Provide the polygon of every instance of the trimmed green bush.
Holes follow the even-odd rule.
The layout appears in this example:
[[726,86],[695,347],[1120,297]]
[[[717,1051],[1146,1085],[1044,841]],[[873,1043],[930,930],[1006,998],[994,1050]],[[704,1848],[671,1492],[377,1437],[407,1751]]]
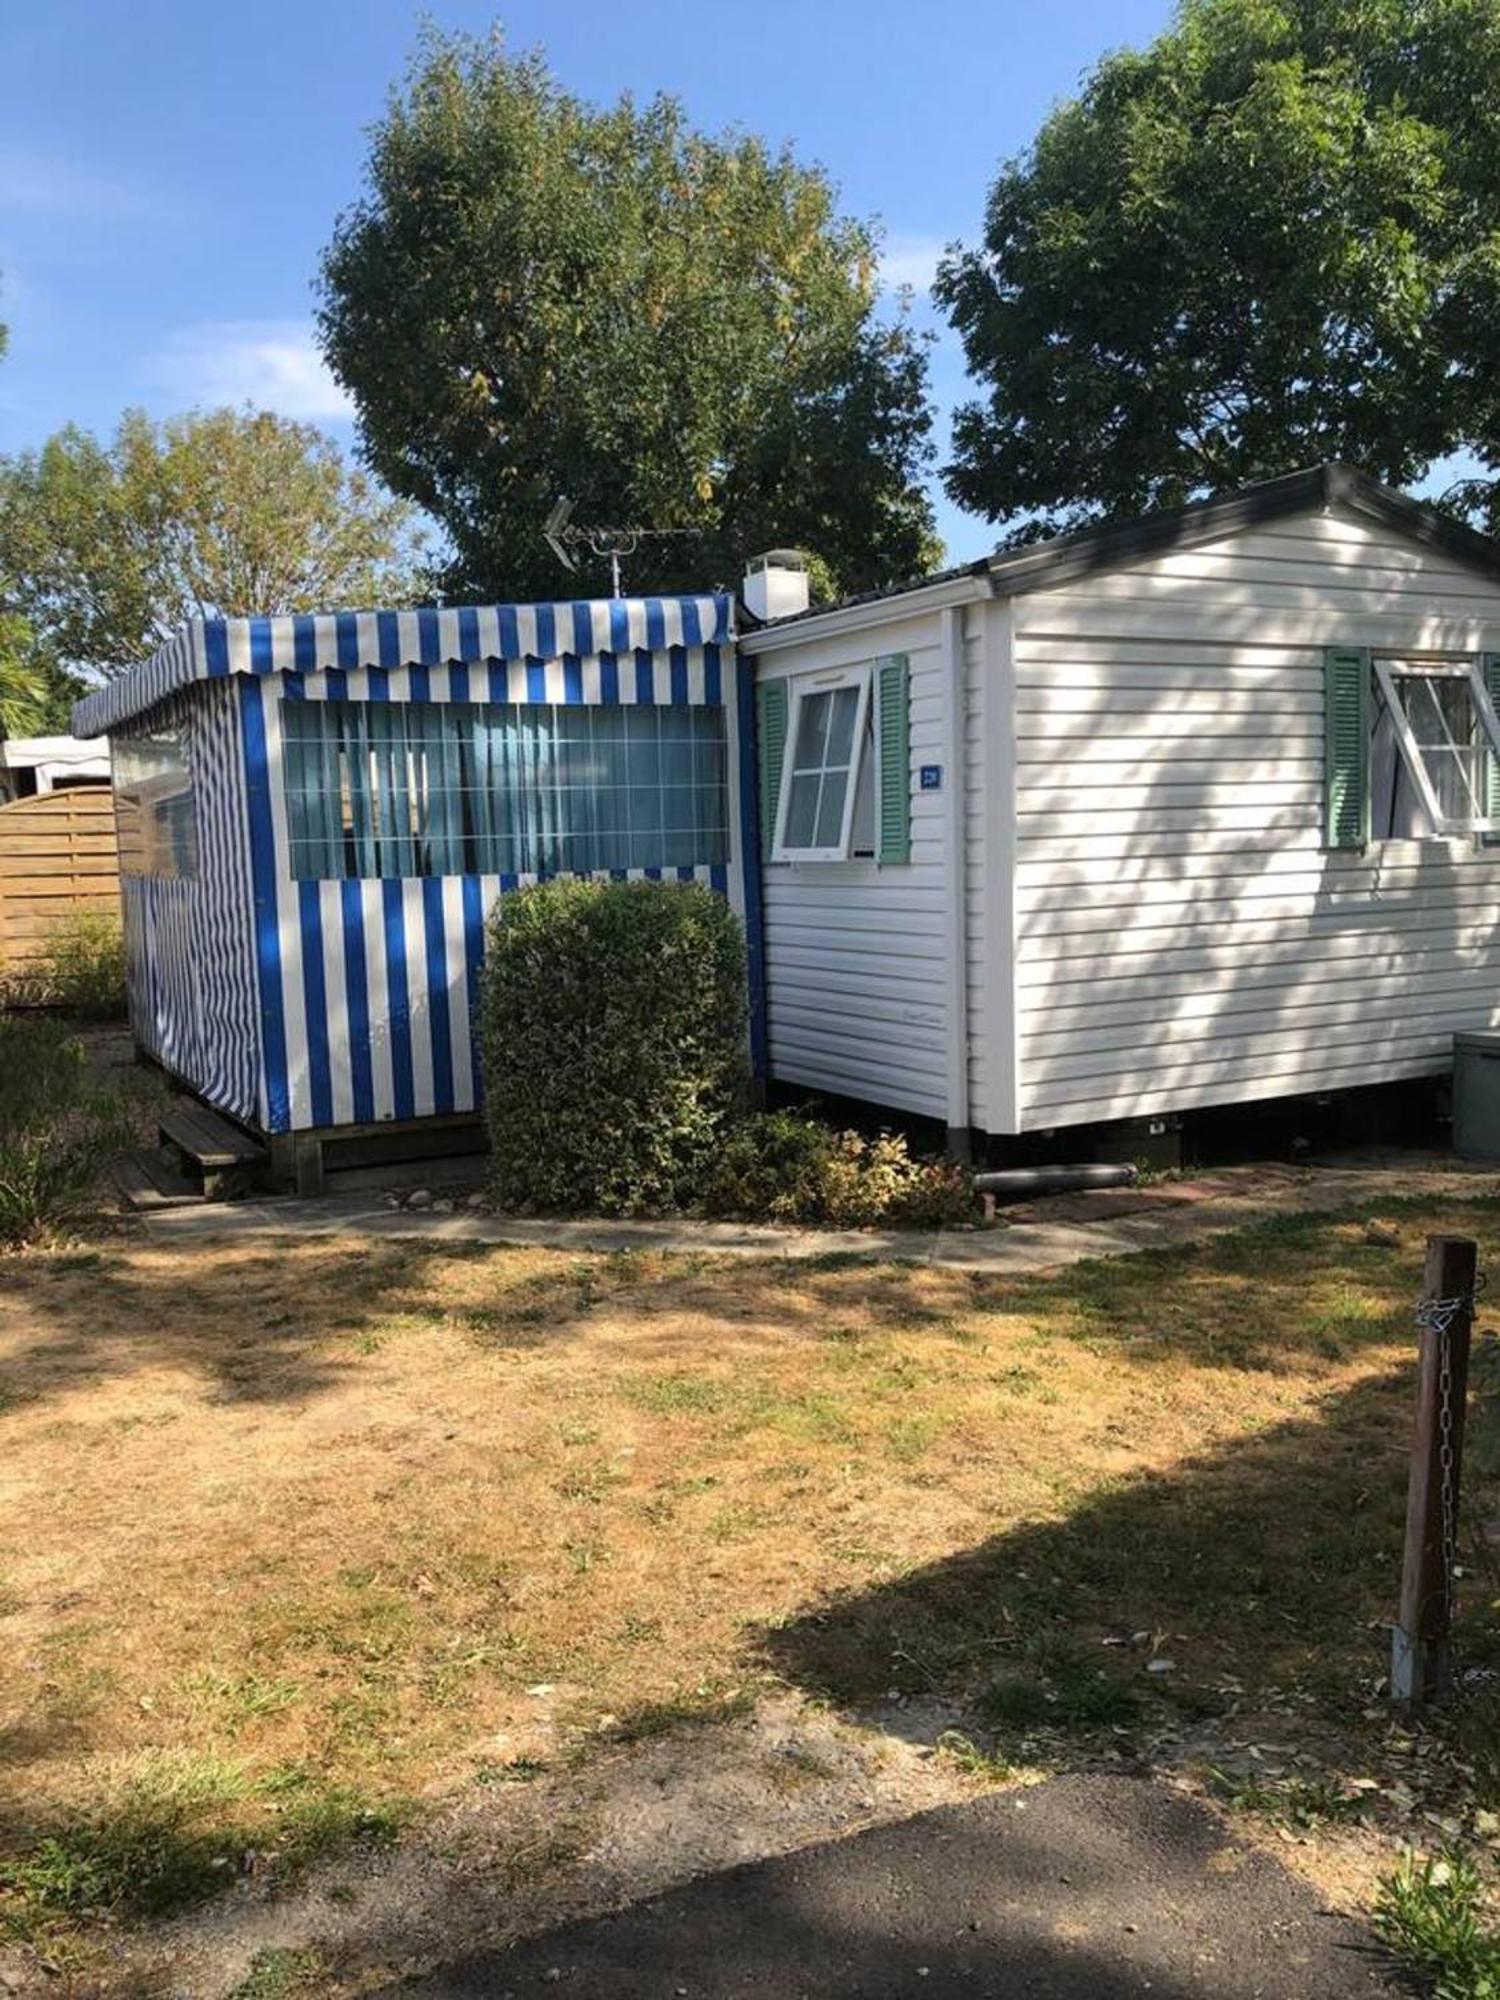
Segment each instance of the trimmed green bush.
[[702,1208],[714,1215],[852,1228],[874,1226],[940,1227],[973,1218],[973,1185],[967,1170],[952,1160],[913,1158],[905,1138],[888,1132],[869,1139],[854,1131],[837,1131],[807,1117],[779,1110],[746,1118],[730,1133],[717,1155],[703,1193]]
[[745,948],[741,925],[726,901],[702,884],[600,881],[562,878],[505,895],[490,922],[483,980],[480,1026],[495,1197],[509,1209],[630,1215],[697,1206],[716,1151],[744,1110],[748,1080]]
[[60,1021],[44,1017],[0,1016],[0,1245],[13,1245],[42,1234],[78,1211],[96,1183],[110,1154],[130,1143],[134,1131],[122,1100],[91,1082],[83,1043]]

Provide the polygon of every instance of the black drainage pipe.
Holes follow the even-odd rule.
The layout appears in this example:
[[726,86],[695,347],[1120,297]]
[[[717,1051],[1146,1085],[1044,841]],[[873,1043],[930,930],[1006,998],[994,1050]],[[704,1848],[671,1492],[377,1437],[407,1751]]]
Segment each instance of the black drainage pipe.
[[1080,1165],[1046,1166],[979,1172],[974,1177],[975,1191],[1002,1199],[1022,1199],[1045,1195],[1132,1186],[1138,1177],[1134,1164],[1089,1163]]

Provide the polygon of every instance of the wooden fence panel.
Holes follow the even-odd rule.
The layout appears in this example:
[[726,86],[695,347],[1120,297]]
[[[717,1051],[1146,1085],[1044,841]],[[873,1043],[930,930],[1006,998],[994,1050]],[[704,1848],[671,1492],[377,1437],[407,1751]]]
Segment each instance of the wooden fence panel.
[[81,907],[119,909],[119,879],[113,796],[108,786],[68,788],[0,807],[0,973],[14,974],[25,970],[42,952],[49,932],[60,918]]

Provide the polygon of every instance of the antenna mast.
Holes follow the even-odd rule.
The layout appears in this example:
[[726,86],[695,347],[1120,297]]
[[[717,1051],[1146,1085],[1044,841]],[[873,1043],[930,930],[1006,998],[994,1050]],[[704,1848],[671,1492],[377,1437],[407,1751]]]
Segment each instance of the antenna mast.
[[555,503],[543,526],[543,536],[557,559],[570,571],[577,572],[577,553],[582,549],[601,559],[608,558],[610,565],[613,597],[622,597],[621,560],[634,554],[643,540],[668,538],[695,533],[693,529],[656,529],[643,526],[583,526],[572,523],[574,502],[563,496]]

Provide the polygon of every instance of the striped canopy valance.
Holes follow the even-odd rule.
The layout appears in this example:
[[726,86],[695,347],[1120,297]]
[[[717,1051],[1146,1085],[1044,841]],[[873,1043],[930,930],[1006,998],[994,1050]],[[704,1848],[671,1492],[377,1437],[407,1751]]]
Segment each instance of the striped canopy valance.
[[78,703],[73,712],[73,734],[88,738],[107,733],[193,681],[235,674],[268,674],[591,656],[718,644],[733,638],[732,597],[718,594],[394,611],[348,612],[192,621],[148,659]]

